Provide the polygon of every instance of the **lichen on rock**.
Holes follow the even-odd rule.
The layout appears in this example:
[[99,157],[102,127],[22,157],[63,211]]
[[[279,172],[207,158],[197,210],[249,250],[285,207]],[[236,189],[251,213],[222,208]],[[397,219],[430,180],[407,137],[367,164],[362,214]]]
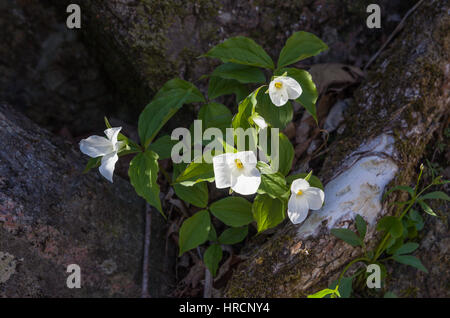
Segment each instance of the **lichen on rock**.
[[16,271],[16,268],[17,262],[14,256],[6,252],[4,252],[0,251],[0,284],[7,282],[10,278]]

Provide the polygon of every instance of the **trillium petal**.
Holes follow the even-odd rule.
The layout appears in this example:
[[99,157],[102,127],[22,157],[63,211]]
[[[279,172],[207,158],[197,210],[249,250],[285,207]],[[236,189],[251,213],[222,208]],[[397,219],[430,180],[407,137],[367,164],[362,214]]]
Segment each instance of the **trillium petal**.
[[238,159],[243,163],[244,167],[256,167],[257,162],[257,158],[254,152],[252,151],[242,151],[234,154],[233,160],[234,162],[234,159]]
[[315,187],[311,187],[305,191],[304,194],[305,197],[308,202],[309,208],[312,210],[317,210],[321,208],[323,204],[324,200],[324,192],[320,189]]
[[254,168],[247,173],[243,173],[238,175],[234,174],[231,175],[231,188],[236,192],[243,195],[250,195],[256,193],[258,189],[261,182],[261,178],[259,170]]
[[288,101],[288,96],[287,92],[285,88],[281,88],[283,89],[277,89],[271,96],[269,91],[269,94],[274,105],[278,107],[284,106]]
[[114,145],[116,145],[118,137],[119,132],[121,131],[122,127],[115,127],[107,129],[104,132],[107,137],[111,142]]
[[303,195],[300,196],[295,194],[292,194],[288,202],[288,215],[292,223],[297,224],[298,224],[304,221],[307,216],[309,208],[308,202],[305,196]]
[[298,179],[297,179],[292,182],[291,189],[292,193],[297,194],[298,191],[303,191],[307,190],[310,186],[309,187],[309,182],[301,178],[300,178]]
[[265,129],[268,125],[266,122],[263,117],[259,116],[255,116],[253,119],[254,123],[261,129]]
[[113,183],[113,174],[115,167],[115,165],[118,160],[118,156],[116,152],[114,152],[104,156],[101,161],[101,164],[99,168],[99,172],[108,180]]
[[278,106],[282,106],[281,94],[280,94],[276,91],[269,91],[269,95],[271,100],[274,105]]
[[269,95],[273,104],[279,107],[284,105],[287,103],[288,99],[288,95],[286,89],[287,88],[276,88],[275,85],[276,80],[275,80],[270,83],[269,88]]
[[284,77],[283,80],[283,85],[286,89],[287,94],[289,99],[294,100],[292,99],[297,99],[302,93],[302,89],[299,83],[294,79],[290,77]]
[[215,179],[215,183],[217,188],[226,188],[231,186],[231,171],[229,162],[232,158],[234,154],[230,153],[226,153],[213,157],[213,166]]
[[99,136],[94,135],[80,141],[79,143],[81,152],[93,158],[103,156],[114,151],[113,145],[107,138]]

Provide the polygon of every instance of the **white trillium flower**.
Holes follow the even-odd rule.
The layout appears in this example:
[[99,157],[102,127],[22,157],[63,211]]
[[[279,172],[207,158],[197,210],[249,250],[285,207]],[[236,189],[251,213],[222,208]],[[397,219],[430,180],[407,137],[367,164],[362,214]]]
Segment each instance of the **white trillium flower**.
[[106,138],[101,136],[94,135],[80,141],[80,148],[81,152],[93,158],[102,157],[100,166],[99,171],[105,178],[111,182],[113,182],[113,174],[116,162],[118,161],[118,152],[120,152],[125,144],[123,141],[118,141],[118,135],[122,127],[115,128],[109,128],[104,131]]
[[292,223],[296,224],[300,223],[304,221],[308,213],[309,209],[313,210],[317,210],[321,208],[323,204],[324,200],[324,193],[321,189],[314,187],[310,187],[309,182],[303,179],[297,179],[292,182],[291,188],[291,196],[288,203],[288,215]]
[[256,167],[257,159],[253,151],[241,151],[243,152],[231,153],[226,153],[213,157],[213,164],[216,187],[219,188],[226,188],[231,187],[232,190],[243,195],[255,194],[261,182],[261,176],[260,172]]
[[261,129],[264,129],[268,127],[268,125],[263,117],[259,115],[254,115],[252,119],[255,124]]
[[298,98],[302,93],[302,89],[299,83],[294,79],[290,77],[286,76],[278,76],[271,81],[269,85],[269,93],[271,100],[273,104],[279,107],[284,105],[290,100],[294,100]]

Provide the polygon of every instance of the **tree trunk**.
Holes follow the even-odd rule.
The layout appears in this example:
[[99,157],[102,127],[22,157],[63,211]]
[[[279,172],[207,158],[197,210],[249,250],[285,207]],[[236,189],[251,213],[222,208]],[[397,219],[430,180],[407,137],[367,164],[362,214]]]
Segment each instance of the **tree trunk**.
[[229,282],[225,295],[229,297],[287,297],[304,296],[325,287],[350,260],[362,254],[361,248],[354,248],[330,235],[330,228],[352,226],[355,214],[360,214],[369,224],[366,244],[373,247],[378,240],[373,226],[382,215],[393,212],[380,199],[387,185],[410,184],[416,176],[419,162],[429,141],[449,103],[449,22],[447,1],[432,1],[423,3],[409,20],[401,34],[378,59],[378,63],[369,74],[367,81],[355,92],[355,102],[350,111],[351,117],[347,118],[346,137],[334,143],[329,150],[321,172],[322,179],[326,181],[325,192],[325,206],[319,211],[310,211],[309,217],[300,225],[286,224],[262,245],[254,244],[248,248],[248,259],[240,265]]
[[[154,0],[150,1],[120,0],[99,1],[95,0],[78,0],[82,13],[82,26],[80,31],[86,44],[97,57],[109,75],[117,93],[117,98],[123,105],[122,117],[126,111],[132,110],[137,115],[148,102],[153,94],[168,80],[176,76],[194,82],[202,89],[206,88],[207,81],[199,81],[200,76],[210,73],[217,62],[206,58],[198,58],[213,46],[230,37],[240,35],[249,36],[264,48],[275,61],[286,40],[293,32],[301,30],[315,33],[329,45],[330,50],[306,62],[306,64],[333,61],[354,65],[362,68],[374,50],[382,45],[383,34],[389,34],[397,23],[386,20],[381,31],[369,29],[365,25],[367,1],[327,1],[326,5],[319,1],[302,0],[290,0],[282,2],[270,0],[246,1],[222,0],[215,1],[193,0]],[[393,16],[402,15],[405,10],[413,5],[414,0],[391,0],[381,2],[381,8]],[[173,127],[189,124],[194,114],[184,109],[167,124]],[[73,1],[66,0],[47,0],[54,4],[62,16],[67,5]],[[367,44],[363,47],[359,44],[363,41]]]
[[[112,185],[95,172],[82,175],[84,159],[79,151],[60,139],[39,128],[28,119],[8,106],[0,103],[0,297],[129,297],[140,296],[144,221],[143,216],[144,204],[128,183],[117,176]],[[155,296],[166,296],[170,276],[165,272],[163,243],[156,243],[156,239],[161,240],[162,226],[155,216],[150,269],[150,293]],[[81,270],[81,289],[69,289],[65,283],[69,275],[66,271],[69,264],[78,264]]]

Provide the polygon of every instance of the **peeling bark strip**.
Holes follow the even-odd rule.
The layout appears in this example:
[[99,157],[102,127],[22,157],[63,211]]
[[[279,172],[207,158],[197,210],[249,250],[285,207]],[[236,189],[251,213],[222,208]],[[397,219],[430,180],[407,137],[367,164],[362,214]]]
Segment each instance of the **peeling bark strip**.
[[[84,160],[76,149],[38,127],[26,118],[7,106],[0,104],[0,297],[139,297],[143,244],[143,202],[127,182],[116,177],[113,185],[106,181],[95,171],[82,176]],[[69,275],[66,271],[68,264],[78,264],[81,269],[81,289],[67,289],[66,280]],[[150,266],[156,276],[165,269],[161,261],[164,252],[164,243],[152,246]],[[166,288],[168,274],[150,283],[152,295],[163,296],[168,291],[161,291],[162,286]],[[157,229],[152,232],[159,236],[155,240],[165,233]]]
[[325,187],[326,202],[322,210],[311,213],[305,222],[299,226],[288,224],[261,246],[251,246],[248,260],[242,263],[229,282],[225,295],[229,297],[289,297],[304,296],[323,288],[348,261],[361,254],[361,250],[352,247],[330,235],[329,229],[333,227],[347,227],[352,224],[356,213],[360,214],[370,223],[366,240],[369,246],[376,244],[374,225],[381,216],[389,212],[380,200],[387,184],[403,184],[411,182],[416,173],[418,163],[443,113],[449,108],[449,79],[450,67],[449,60],[450,26],[447,1],[441,0],[423,4],[409,20],[404,30],[387,51],[379,57],[378,64],[369,75],[367,81],[356,93],[351,118],[347,119],[347,127],[344,139],[336,143],[329,151],[330,155],[325,161],[322,176],[329,181]]

